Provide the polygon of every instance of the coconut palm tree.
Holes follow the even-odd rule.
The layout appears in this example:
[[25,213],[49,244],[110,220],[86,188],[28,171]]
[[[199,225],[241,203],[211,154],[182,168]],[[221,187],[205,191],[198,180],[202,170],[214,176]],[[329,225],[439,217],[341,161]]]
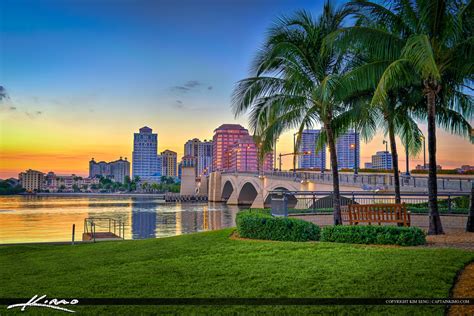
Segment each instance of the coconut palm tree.
[[424,112],[413,108],[413,113],[426,120],[428,125],[429,177],[428,186],[430,215],[429,220],[429,234],[443,234],[437,203],[436,146],[436,124],[458,134],[469,137],[471,129],[469,122],[473,112],[473,98],[465,93],[466,89],[472,91],[472,85],[474,65],[474,44],[473,29],[474,23],[473,2],[450,0],[426,0],[410,1],[394,0],[389,3],[379,4],[366,1],[357,1],[349,4],[348,8],[358,7],[359,16],[365,20],[368,26],[356,25],[336,32],[332,35],[343,47],[350,43],[356,47],[364,46],[382,63],[386,63],[373,95],[371,104],[380,104],[387,103],[392,92],[402,88],[417,89],[423,96]]
[[275,139],[285,131],[298,128],[297,147],[300,143],[301,133],[304,129],[311,128],[317,123],[321,125],[324,131],[320,137],[320,143],[327,142],[329,148],[333,181],[334,224],[342,224],[340,204],[339,179],[335,141],[339,135],[345,132],[349,126],[348,116],[343,115],[347,107],[342,101],[335,97],[339,82],[339,74],[345,72],[343,55],[329,50],[324,51],[322,45],[325,37],[339,28],[344,18],[350,12],[345,9],[336,9],[330,3],[326,2],[321,16],[315,20],[308,12],[298,12],[292,17],[283,17],[277,20],[274,26],[270,29],[264,45],[254,60],[251,76],[238,82],[233,94],[233,111],[238,116],[249,111],[250,128],[261,138],[263,152],[271,152]]

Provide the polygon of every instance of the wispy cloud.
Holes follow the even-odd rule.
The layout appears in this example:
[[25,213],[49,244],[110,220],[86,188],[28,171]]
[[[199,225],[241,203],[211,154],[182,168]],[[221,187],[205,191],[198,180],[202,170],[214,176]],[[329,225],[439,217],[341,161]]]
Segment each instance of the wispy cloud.
[[28,111],[24,111],[25,115],[31,119],[33,119],[37,117],[42,115],[43,113],[43,111],[34,111],[32,112]]
[[[180,85],[172,86],[170,90],[181,93],[185,93],[196,90],[200,90],[201,86],[205,88],[206,84],[202,82],[197,80],[189,80]],[[212,90],[214,86],[209,85],[208,87],[207,85],[207,90]]]

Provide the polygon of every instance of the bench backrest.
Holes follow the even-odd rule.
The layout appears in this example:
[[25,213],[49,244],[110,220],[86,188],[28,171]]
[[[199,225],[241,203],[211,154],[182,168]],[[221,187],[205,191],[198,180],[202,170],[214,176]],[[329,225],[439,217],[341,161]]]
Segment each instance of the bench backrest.
[[405,223],[405,224],[409,222],[406,206],[403,202],[402,204],[350,204],[348,207],[348,216],[349,221],[364,222],[384,222]]

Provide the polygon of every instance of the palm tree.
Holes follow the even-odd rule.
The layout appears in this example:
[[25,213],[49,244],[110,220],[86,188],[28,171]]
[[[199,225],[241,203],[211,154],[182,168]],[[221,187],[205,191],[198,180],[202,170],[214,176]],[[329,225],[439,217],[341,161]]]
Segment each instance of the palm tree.
[[271,152],[274,140],[286,130],[297,128],[299,132],[296,144],[300,143],[301,133],[304,129],[311,128],[317,123],[321,124],[324,131],[320,137],[320,143],[327,142],[330,151],[333,185],[334,225],[342,224],[340,204],[339,179],[335,141],[349,126],[347,119],[343,114],[347,106],[335,97],[339,82],[339,74],[345,72],[343,56],[333,51],[323,50],[323,41],[326,36],[339,28],[344,18],[350,12],[345,9],[335,9],[330,3],[326,2],[321,16],[315,20],[309,13],[302,11],[289,18],[281,17],[270,30],[264,45],[254,61],[251,77],[240,81],[235,88],[233,96],[233,110],[237,116],[250,110],[250,126],[256,136],[260,134],[263,152]]
[[390,2],[390,7],[380,4],[363,1],[352,2],[349,7],[358,6],[360,16],[368,21],[368,26],[357,25],[340,31],[336,36],[343,46],[350,42],[365,46],[379,60],[387,63],[379,80],[372,99],[371,104],[387,103],[391,92],[403,88],[417,88],[424,98],[423,103],[425,107],[423,112],[413,109],[418,116],[426,118],[428,126],[429,177],[428,184],[430,217],[428,234],[442,234],[443,230],[438,210],[437,199],[436,148],[436,124],[460,135],[469,136],[471,129],[469,120],[472,116],[473,98],[465,93],[466,89],[472,89],[468,83],[472,83],[474,66],[474,46],[473,33],[474,19],[472,13],[474,3],[454,0],[430,0],[408,1],[396,0]]

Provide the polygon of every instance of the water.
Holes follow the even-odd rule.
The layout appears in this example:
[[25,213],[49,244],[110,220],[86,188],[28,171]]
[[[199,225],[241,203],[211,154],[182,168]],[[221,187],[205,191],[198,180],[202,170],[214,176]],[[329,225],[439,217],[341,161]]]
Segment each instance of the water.
[[108,217],[125,221],[125,239],[159,238],[235,226],[235,216],[239,209],[237,206],[229,206],[223,203],[171,203],[161,204],[154,198],[106,197],[63,197],[41,196],[0,196],[0,243],[42,242],[47,241],[70,241],[73,223],[76,228],[76,240],[81,240],[84,227],[84,219],[88,217]]

